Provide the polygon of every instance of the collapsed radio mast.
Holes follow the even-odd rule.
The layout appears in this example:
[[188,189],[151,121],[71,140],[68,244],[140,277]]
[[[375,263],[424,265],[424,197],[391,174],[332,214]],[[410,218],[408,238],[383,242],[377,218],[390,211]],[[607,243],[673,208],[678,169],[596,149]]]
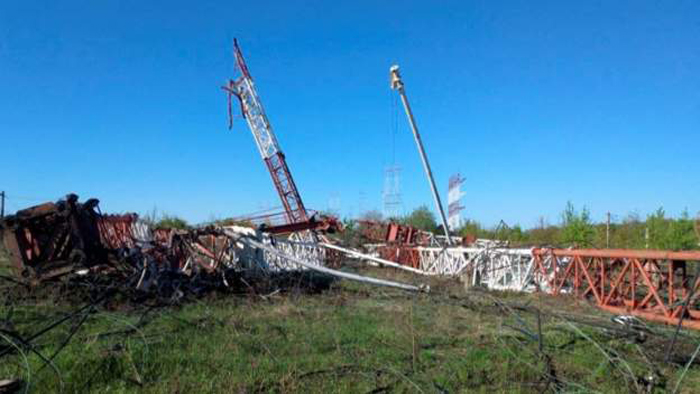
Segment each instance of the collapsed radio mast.
[[229,129],[233,124],[232,101],[231,96],[235,96],[239,99],[243,116],[246,120],[252,133],[261,156],[267,167],[285,210],[287,224],[296,224],[308,221],[307,213],[290,171],[286,163],[285,157],[270,124],[258,95],[252,78],[236,40],[234,38],[234,55],[237,69],[241,75],[236,79],[230,79],[225,87],[221,88],[228,93],[229,115]]

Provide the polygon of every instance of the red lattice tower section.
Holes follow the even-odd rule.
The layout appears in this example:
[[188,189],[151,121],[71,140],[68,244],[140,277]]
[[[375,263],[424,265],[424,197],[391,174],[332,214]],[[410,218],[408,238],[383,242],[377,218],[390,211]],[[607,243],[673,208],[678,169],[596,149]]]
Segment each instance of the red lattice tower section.
[[256,90],[254,83],[236,40],[234,40],[234,54],[236,62],[236,69],[240,75],[238,78],[229,80],[226,86],[222,87],[228,94],[229,102],[229,127],[231,127],[233,117],[231,96],[235,96],[239,99],[242,113],[248,124],[260,153],[267,167],[285,210],[286,218],[288,224],[307,222],[308,216],[305,208],[279,144],[270,124]]

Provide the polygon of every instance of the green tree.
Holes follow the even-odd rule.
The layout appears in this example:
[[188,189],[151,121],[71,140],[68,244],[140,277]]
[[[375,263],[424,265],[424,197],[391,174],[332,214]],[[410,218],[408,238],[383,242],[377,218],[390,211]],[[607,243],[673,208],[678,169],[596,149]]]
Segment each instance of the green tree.
[[164,214],[158,221],[155,225],[156,228],[177,229],[188,229],[189,227],[187,221],[179,217],[172,215]]
[[[645,227],[645,223],[640,219],[640,215],[636,212],[631,212],[623,219],[621,223],[611,223],[610,234],[610,248],[619,248],[640,249],[644,248],[645,243],[644,239]],[[600,227],[601,231],[605,231],[605,227]],[[606,245],[602,243],[598,246],[602,247]],[[604,241],[604,232],[602,238]]]
[[649,248],[665,250],[687,250],[697,248],[697,241],[694,233],[693,222],[690,218],[688,212],[684,211],[678,219],[667,218],[663,208],[660,208],[652,214],[647,217],[646,226],[649,232]]
[[517,224],[508,229],[507,240],[517,244],[522,244],[528,242],[528,237],[526,232],[524,232],[519,224]]
[[437,231],[437,223],[434,214],[429,210],[427,206],[423,205],[414,210],[411,214],[404,218],[402,222],[407,225],[426,231],[433,232]]
[[567,205],[562,214],[562,218],[561,241],[568,245],[578,247],[592,247],[595,236],[595,229],[591,222],[589,210],[585,206],[579,214],[576,210],[571,202],[567,202]]
[[463,221],[462,225],[458,231],[458,234],[463,237],[470,235],[478,238],[483,237],[484,230],[482,226],[477,220],[467,219]]

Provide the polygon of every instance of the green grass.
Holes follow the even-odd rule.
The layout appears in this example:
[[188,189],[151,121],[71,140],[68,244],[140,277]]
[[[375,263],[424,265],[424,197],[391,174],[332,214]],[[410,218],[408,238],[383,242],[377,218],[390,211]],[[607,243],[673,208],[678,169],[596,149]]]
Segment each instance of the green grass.
[[[546,386],[545,371],[554,371],[561,389],[568,392],[628,392],[637,389],[622,367],[625,362],[636,377],[650,373],[649,362],[638,352],[637,345],[585,325],[578,325],[584,334],[602,346],[608,357],[620,356],[612,364],[596,346],[556,316],[575,313],[595,322],[609,322],[607,314],[573,300],[512,293],[488,293],[463,289],[454,282],[432,282],[432,289],[443,289],[428,295],[416,295],[340,281],[321,294],[280,294],[265,298],[258,296],[213,295],[181,306],[153,309],[144,316],[145,308],[125,308],[92,314],[78,332],[54,360],[55,369],[46,367],[36,354],[15,355],[0,359],[0,378],[19,377],[27,381],[31,392],[143,392],[147,393],[232,392],[444,392],[541,392]],[[6,316],[11,309],[19,332],[33,332],[67,311],[75,309],[76,305],[56,304],[49,298],[2,304],[0,316]],[[550,363],[537,351],[538,343],[511,326],[536,332],[536,315],[522,310],[515,311],[496,305],[495,301],[509,305],[538,306],[545,312],[542,319],[544,353],[550,357]],[[681,367],[658,361],[658,344],[640,345],[653,364],[658,364],[664,381],[654,389],[658,392],[672,389]],[[39,340],[41,354],[51,356],[70,330],[70,323],[57,328]],[[700,385],[700,372],[693,367],[684,380],[685,393]],[[387,271],[371,270],[372,275],[387,275]],[[133,329],[127,335],[118,332]]]

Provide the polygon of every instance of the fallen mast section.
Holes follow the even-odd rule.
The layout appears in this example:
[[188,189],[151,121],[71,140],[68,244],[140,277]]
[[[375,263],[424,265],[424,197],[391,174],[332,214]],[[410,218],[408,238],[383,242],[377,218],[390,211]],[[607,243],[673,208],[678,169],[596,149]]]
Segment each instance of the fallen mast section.
[[556,296],[568,296],[587,300],[608,311],[619,314],[629,314],[660,322],[700,329],[700,251],[680,251],[605,249],[510,248],[506,245],[481,241],[459,247],[443,247],[430,245],[424,238],[396,237],[396,224],[388,223],[385,231],[368,231],[364,235],[374,242],[366,245],[371,254],[361,259],[399,264],[421,274],[460,277],[468,284],[498,290],[541,292]]
[[257,92],[255,85],[239,46],[237,40],[234,40],[234,55],[237,73],[240,75],[235,79],[230,79],[226,85],[221,88],[228,94],[229,129],[233,124],[232,95],[239,100],[242,115],[246,120],[252,133],[259,152],[271,176],[273,183],[283,205],[286,223],[266,227],[264,231],[275,234],[288,233],[320,229],[327,232],[337,231],[341,226],[335,218],[309,214],[305,207],[277,138],[273,130]]

